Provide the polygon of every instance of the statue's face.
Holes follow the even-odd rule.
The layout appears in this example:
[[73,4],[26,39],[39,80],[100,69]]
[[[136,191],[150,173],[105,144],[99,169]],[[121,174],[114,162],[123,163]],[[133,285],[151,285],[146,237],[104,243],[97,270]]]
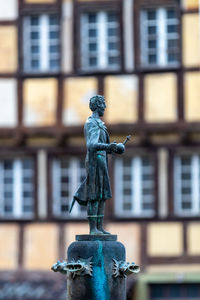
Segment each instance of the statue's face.
[[96,109],[100,117],[104,115],[104,111],[106,107],[106,105],[104,99],[103,99],[99,101],[97,107],[97,109]]

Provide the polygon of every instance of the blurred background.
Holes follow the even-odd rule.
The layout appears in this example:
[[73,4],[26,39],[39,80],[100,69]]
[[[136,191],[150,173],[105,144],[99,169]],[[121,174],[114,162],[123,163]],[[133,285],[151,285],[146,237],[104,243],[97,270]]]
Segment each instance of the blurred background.
[[90,113],[88,106],[89,98],[97,93],[105,95],[107,108],[104,116],[112,141],[122,142],[130,133],[132,137],[126,148],[126,153],[122,156],[113,155],[110,159],[110,173],[114,197],[107,202],[105,221],[107,227],[127,248],[127,261],[133,261],[141,266],[141,274],[128,278],[128,300],[200,300],[200,89],[200,17],[198,11],[198,0],[0,0],[0,287],[0,300],[66,299],[66,277],[59,274],[54,274],[50,269],[55,262],[66,258],[66,250],[77,234],[88,233],[85,208],[76,206],[70,216],[68,210],[74,192],[85,176],[84,159],[86,150],[83,134],[83,125]]

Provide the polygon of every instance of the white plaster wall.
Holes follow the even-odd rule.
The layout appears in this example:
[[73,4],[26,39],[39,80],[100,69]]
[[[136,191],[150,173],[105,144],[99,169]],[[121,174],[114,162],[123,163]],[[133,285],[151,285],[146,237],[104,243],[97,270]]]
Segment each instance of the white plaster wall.
[[17,83],[15,79],[0,79],[0,127],[13,127],[17,125]]
[[63,2],[62,11],[63,15],[62,26],[62,39],[63,43],[62,50],[63,53],[62,58],[63,56],[62,64],[62,68],[65,73],[69,73],[72,72],[73,64],[73,42],[73,19],[72,21],[73,15],[73,5],[72,0],[64,0]]
[[0,0],[0,20],[12,20],[16,19],[18,15],[17,0]]

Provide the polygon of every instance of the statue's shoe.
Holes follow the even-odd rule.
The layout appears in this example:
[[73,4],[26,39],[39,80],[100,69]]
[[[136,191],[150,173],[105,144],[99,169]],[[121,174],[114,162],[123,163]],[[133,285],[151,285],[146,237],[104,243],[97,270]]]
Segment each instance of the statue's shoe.
[[102,234],[107,235],[108,235],[112,234],[106,231],[102,228],[97,230],[100,230]]
[[92,230],[90,231],[90,235],[102,235],[103,233],[103,232],[97,229]]

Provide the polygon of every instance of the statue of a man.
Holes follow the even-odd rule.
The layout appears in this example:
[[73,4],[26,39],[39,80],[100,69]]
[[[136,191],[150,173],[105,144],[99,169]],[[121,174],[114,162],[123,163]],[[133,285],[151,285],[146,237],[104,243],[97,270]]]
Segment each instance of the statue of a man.
[[87,176],[76,192],[73,199],[71,210],[75,201],[76,201],[81,205],[87,205],[87,212],[90,230],[90,234],[110,234],[103,229],[103,221],[105,202],[108,199],[112,197],[108,172],[108,164],[107,155],[113,153],[122,154],[125,150],[125,146],[121,143],[110,143],[108,131],[104,123],[100,118],[104,115],[104,111],[106,107],[104,96],[96,95],[90,99],[89,106],[92,112],[92,114],[85,123],[84,129],[84,133],[86,141],[87,150],[86,161],[86,172]]

